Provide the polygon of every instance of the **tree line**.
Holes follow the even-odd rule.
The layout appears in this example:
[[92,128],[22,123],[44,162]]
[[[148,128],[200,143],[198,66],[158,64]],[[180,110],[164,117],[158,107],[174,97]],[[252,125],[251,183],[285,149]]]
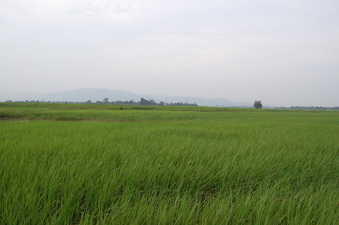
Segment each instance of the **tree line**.
[[198,106],[198,104],[194,102],[195,103],[182,102],[168,103],[161,101],[156,103],[153,99],[149,99],[141,98],[140,101],[133,101],[135,100],[125,101],[120,100],[114,101],[109,101],[109,98],[105,98],[101,101],[96,101],[88,100],[84,102],[72,101],[51,101],[37,100],[33,100],[17,101],[7,100],[6,102],[27,103],[68,103],[73,104],[71,103],[80,104],[99,104],[120,105],[140,105],[159,106]]
[[[162,101],[158,102],[154,101],[156,100],[150,99],[141,98],[140,101],[136,101],[132,100],[128,101],[120,101],[122,100],[114,101],[109,101],[109,98],[104,98],[103,101],[96,101],[95,104],[103,104],[122,105],[140,105],[159,106],[198,106],[197,103],[178,102],[172,103],[174,102],[168,103]],[[94,103],[89,100],[85,103],[89,104],[93,104]]]

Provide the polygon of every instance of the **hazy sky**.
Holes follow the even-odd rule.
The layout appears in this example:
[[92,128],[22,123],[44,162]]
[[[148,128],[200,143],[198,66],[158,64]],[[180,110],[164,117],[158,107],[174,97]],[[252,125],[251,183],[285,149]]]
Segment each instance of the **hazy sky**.
[[193,96],[211,98],[223,98],[235,101],[247,101],[262,100],[264,104],[287,106],[296,105],[312,105],[339,106],[339,0],[141,0],[137,1],[127,0],[0,0],[0,92],[15,91],[48,92],[70,90],[82,88],[104,88],[130,91],[139,94],[159,93],[174,96]]

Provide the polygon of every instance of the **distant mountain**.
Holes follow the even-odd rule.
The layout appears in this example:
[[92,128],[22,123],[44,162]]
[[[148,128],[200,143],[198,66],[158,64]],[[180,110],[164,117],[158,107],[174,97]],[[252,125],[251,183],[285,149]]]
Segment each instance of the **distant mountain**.
[[109,98],[109,101],[113,101],[122,100],[127,101],[134,99],[134,100],[138,100],[140,99],[139,95],[130,92],[117,90],[99,89],[92,89],[88,88],[90,89],[82,89],[70,91],[62,92],[55,92],[44,96],[45,100],[47,99],[51,101],[65,101],[84,102],[88,100],[97,101],[101,101],[105,98]]
[[129,101],[131,100],[138,101],[142,98],[148,99],[152,99],[157,102],[162,101],[168,103],[184,102],[191,103],[196,103],[200,106],[213,106],[228,107],[233,106],[237,107],[242,106],[247,107],[253,105],[246,102],[234,102],[224,99],[219,98],[217,99],[210,99],[195,97],[174,97],[162,95],[140,95],[130,92],[118,90],[99,89],[91,88],[81,89],[71,91],[57,92],[47,94],[45,93],[14,92],[8,92],[0,93],[0,101],[3,102],[7,100],[18,101],[32,100],[47,101],[59,101],[80,102],[84,102],[88,100],[94,101],[101,101],[105,98],[109,98],[109,101],[116,101],[120,100],[125,101]]

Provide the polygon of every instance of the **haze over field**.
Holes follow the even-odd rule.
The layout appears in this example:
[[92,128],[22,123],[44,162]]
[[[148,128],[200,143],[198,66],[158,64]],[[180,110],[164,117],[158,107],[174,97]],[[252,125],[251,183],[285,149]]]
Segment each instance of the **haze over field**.
[[35,92],[49,92],[68,91],[83,88],[105,88],[113,90],[123,90],[139,94],[152,94],[156,93],[172,96],[191,96],[207,98],[222,98],[239,102],[252,102],[256,100],[262,100],[264,104],[280,106],[305,105],[339,106],[339,2],[335,0],[316,1],[312,0],[279,0],[275,1],[255,0],[224,1],[180,0],[163,1],[147,0],[142,1],[120,0],[115,1],[103,0],[1,0],[0,8],[0,92],[24,91]]

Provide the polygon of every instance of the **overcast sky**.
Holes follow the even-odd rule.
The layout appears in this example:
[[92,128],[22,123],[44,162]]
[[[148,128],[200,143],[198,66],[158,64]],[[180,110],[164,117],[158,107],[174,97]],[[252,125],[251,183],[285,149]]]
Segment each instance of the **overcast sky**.
[[264,104],[286,106],[299,105],[339,106],[339,0],[143,0],[136,1],[128,0],[0,0],[0,92],[15,91],[48,92],[71,90],[82,88],[101,88],[130,91],[139,94],[149,94],[156,93],[174,96],[192,96],[210,98],[223,98],[234,101],[247,101],[262,100]]

